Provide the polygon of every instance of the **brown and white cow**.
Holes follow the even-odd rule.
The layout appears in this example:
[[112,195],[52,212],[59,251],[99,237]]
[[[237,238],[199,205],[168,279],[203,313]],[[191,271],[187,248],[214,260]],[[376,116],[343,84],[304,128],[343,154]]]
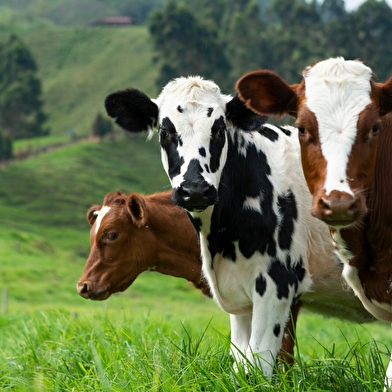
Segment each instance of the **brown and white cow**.
[[[135,192],[126,195],[120,192],[106,194],[102,205],[93,205],[87,213],[87,219],[92,226],[90,232],[90,253],[77,287],[78,294],[87,299],[106,300],[111,294],[126,290],[143,271],[149,270],[186,279],[191,282],[205,294],[211,296],[207,283],[202,276],[201,268],[200,249],[196,233],[185,211],[172,203],[170,191],[146,196]],[[309,261],[313,284],[312,291],[303,296],[299,304],[312,311],[328,316],[337,317],[360,323],[375,320],[372,316],[368,313],[341,280],[342,265],[337,258],[333,257],[333,251],[326,228],[325,241],[325,248],[314,249]],[[281,352],[286,362],[292,363],[294,352],[293,325],[289,322],[282,344]],[[237,344],[233,330],[233,344]]]
[[[329,224],[336,245],[345,264],[343,276],[369,311],[380,320],[392,322],[392,158],[392,77],[384,83],[376,83],[372,78],[372,70],[359,61],[349,61],[342,58],[331,58],[308,67],[304,70],[302,83],[290,85],[275,73],[269,70],[258,70],[244,75],[237,83],[238,94],[248,107],[260,114],[275,115],[289,114],[295,117],[300,140],[302,165],[308,186],[313,196],[311,214]],[[392,358],[388,370],[392,386]]]

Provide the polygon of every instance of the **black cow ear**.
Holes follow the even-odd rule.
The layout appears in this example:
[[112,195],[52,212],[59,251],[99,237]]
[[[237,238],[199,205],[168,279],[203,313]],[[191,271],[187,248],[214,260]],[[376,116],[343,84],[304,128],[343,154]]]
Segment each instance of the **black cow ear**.
[[147,131],[156,126],[158,118],[158,106],[145,94],[139,90],[135,89],[129,89],[113,93],[106,97],[105,102],[105,108],[109,116],[115,119],[115,122],[124,129],[132,133],[137,133]]
[[262,128],[267,121],[268,117],[259,115],[247,108],[243,102],[235,95],[231,101],[226,104],[226,118],[235,126],[245,131],[256,131]]

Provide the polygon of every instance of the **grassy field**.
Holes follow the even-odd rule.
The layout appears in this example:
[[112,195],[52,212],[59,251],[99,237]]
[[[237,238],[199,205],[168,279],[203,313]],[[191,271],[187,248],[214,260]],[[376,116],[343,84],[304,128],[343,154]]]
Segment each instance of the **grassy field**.
[[[77,295],[76,286],[89,252],[89,226],[84,216],[91,205],[101,203],[105,194],[117,190],[149,193],[169,189],[169,183],[161,166],[157,141],[146,142],[145,137],[127,137],[121,132],[112,140],[87,140],[0,167],[0,293],[8,292],[7,312],[0,314],[0,391],[252,391],[265,389],[275,391],[381,391],[385,369],[392,344],[392,335],[389,325],[379,323],[361,326],[306,313],[299,315],[297,363],[292,369],[285,372],[281,365],[272,380],[264,379],[259,372],[252,372],[248,378],[242,372],[234,375],[229,352],[229,321],[227,315],[183,280],[146,272],[127,290],[103,302],[87,301]],[[74,129],[78,135],[89,135],[91,123],[98,112],[103,112],[103,99],[112,91],[130,86],[138,87],[152,95],[158,94],[154,81],[157,74],[147,30],[143,27],[113,29],[58,26],[41,16],[48,12],[45,0],[18,0],[19,8],[9,9],[6,0],[0,0],[0,40],[6,39],[10,33],[16,33],[25,41],[36,57],[43,86],[43,95],[52,133],[50,137],[14,143],[17,150],[67,142],[69,129]],[[41,7],[38,14],[30,13],[32,4]]]
[[255,390],[254,385],[270,385],[269,390],[284,391],[380,391],[392,341],[390,326],[379,323],[362,326],[305,313],[299,317],[297,364],[292,370],[278,374],[273,380],[266,380],[256,371],[249,386],[245,374],[233,375],[229,353],[229,321],[227,315],[183,280],[167,277],[151,272],[143,273],[132,287],[104,302],[87,301],[77,295],[76,286],[89,251],[89,226],[84,216],[91,204],[101,203],[106,192],[117,190],[150,192],[168,189],[168,181],[161,167],[156,139],[147,143],[144,137],[123,137],[99,142],[86,141],[8,165],[0,170],[0,289],[8,289],[8,313],[0,315],[0,390],[25,391],[84,391],[88,390],[105,391],[231,391],[239,384],[239,390]]

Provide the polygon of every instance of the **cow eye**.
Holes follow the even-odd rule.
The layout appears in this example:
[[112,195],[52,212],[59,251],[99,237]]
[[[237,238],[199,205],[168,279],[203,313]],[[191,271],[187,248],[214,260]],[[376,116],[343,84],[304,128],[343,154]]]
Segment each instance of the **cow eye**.
[[116,239],[117,237],[118,239],[118,233],[116,232],[108,232],[106,236],[106,238],[108,241],[112,241]]
[[306,131],[305,127],[299,124],[296,124],[295,127],[297,128],[299,135],[304,136],[306,132]]
[[167,138],[169,134],[167,130],[166,129],[161,127],[159,130],[159,135],[161,139],[162,141],[162,139],[166,139]]
[[372,128],[371,132],[372,132],[373,135],[377,135],[379,130],[380,126],[379,124],[375,124]]
[[223,127],[221,127],[219,128],[217,133],[219,137],[224,137],[225,133],[225,128]]

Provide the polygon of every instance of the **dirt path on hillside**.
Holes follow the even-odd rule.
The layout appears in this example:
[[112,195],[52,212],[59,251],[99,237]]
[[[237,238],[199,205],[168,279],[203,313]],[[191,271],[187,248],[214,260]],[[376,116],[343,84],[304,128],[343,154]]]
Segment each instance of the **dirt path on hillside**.
[[30,143],[25,150],[17,150],[12,158],[0,162],[0,169],[7,167],[11,163],[17,161],[28,159],[47,152],[67,147],[71,145],[85,141],[88,141],[92,143],[100,142],[100,138],[94,136],[88,135],[90,136],[75,136],[66,141],[50,144],[43,146],[34,146]]

